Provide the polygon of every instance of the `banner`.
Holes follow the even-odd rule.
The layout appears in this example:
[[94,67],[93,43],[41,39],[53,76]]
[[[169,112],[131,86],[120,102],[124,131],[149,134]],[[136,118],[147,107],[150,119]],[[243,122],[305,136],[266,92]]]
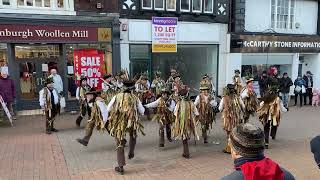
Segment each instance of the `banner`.
[[87,77],[89,81],[87,81],[90,86],[100,90],[102,85],[102,81],[101,79],[103,75],[104,57],[104,53],[99,51],[95,49],[82,49],[80,50],[75,50],[74,53],[74,61],[75,73],[78,78],[78,79],[82,76]]
[[174,17],[152,17],[152,52],[177,52],[177,26],[178,18]]

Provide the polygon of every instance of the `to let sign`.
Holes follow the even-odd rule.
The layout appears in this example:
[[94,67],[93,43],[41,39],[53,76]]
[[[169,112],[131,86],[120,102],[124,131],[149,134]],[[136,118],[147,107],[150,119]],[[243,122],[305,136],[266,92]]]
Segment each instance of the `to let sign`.
[[177,52],[177,26],[178,18],[174,17],[153,17],[152,20],[152,52],[158,53],[161,52]]

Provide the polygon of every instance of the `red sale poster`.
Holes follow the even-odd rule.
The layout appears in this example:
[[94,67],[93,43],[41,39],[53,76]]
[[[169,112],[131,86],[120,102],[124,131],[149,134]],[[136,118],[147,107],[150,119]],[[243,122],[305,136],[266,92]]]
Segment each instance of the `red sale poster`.
[[75,50],[74,53],[74,63],[75,73],[77,77],[83,76],[88,78],[88,83],[90,86],[95,88],[99,90],[101,89],[102,80],[101,79],[103,75],[103,68],[102,68],[104,64],[104,54],[97,50],[93,49],[83,49],[79,50]]

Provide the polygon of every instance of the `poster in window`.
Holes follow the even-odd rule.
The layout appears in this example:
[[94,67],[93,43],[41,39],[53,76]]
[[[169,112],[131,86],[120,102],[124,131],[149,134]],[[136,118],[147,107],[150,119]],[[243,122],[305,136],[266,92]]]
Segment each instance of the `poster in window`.
[[153,17],[152,20],[152,53],[169,52],[177,52],[177,26],[178,18],[174,17]]

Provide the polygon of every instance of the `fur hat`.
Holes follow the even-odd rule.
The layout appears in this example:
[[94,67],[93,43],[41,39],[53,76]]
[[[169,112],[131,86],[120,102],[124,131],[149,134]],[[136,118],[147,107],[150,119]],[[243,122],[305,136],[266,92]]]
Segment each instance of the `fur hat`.
[[319,168],[320,168],[320,136],[316,136],[318,137],[313,138],[310,143],[311,151],[314,155],[314,158]]
[[263,154],[264,150],[265,143],[264,138],[264,132],[258,127],[252,124],[248,123],[244,123],[237,126],[233,129],[230,135],[230,143],[233,150],[240,155],[244,157],[252,157]]

